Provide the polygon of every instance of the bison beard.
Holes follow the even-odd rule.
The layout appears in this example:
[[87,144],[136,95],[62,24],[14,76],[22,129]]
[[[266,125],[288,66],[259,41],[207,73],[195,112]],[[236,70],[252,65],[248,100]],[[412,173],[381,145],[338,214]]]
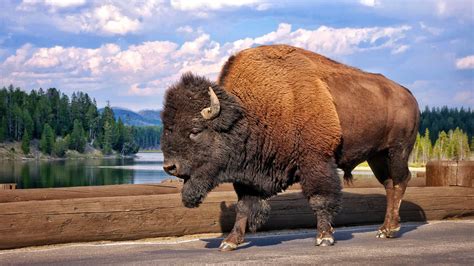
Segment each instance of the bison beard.
[[198,207],[209,192],[219,184],[208,178],[207,180],[195,177],[196,178],[191,178],[184,183],[182,190],[182,201],[184,205],[189,208],[193,208]]
[[167,91],[162,116],[164,127],[161,144],[165,159],[164,168],[168,173],[186,178],[182,193],[183,205],[192,208],[197,207],[209,192],[219,184],[225,182],[233,183],[238,199],[235,224],[231,232],[222,243],[220,249],[224,251],[233,250],[243,242],[246,229],[254,231],[266,221],[271,208],[265,200],[299,181],[303,191],[317,218],[317,230],[316,245],[321,246],[331,245],[335,242],[331,223],[341,207],[341,183],[335,167],[341,168],[345,172],[344,177],[350,179],[353,168],[366,159],[376,177],[387,189],[387,211],[384,223],[376,237],[392,237],[399,229],[399,208],[410,174],[408,170],[408,156],[413,146],[419,121],[419,113],[416,101],[408,90],[380,75],[368,73],[343,65],[311,52],[285,45],[276,45],[247,49],[230,58],[221,71],[218,84],[201,77],[187,73]]
[[199,170],[192,173],[190,177],[186,177],[184,183],[181,194],[182,194],[182,201],[185,206],[189,208],[193,208],[198,207],[209,192],[216,187],[219,183],[218,178],[213,178],[219,174],[212,168],[208,167],[210,164],[206,164],[200,167]]

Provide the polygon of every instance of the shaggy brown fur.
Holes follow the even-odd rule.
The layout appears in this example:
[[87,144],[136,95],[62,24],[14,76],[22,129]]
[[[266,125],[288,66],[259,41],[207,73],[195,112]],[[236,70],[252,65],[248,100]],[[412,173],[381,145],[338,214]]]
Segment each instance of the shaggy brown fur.
[[[265,200],[296,182],[300,182],[304,193],[317,217],[318,235],[316,245],[331,245],[334,241],[331,223],[341,204],[341,185],[335,167],[345,170],[345,178],[350,180],[352,168],[367,159],[378,180],[387,188],[388,202],[386,220],[379,232],[379,237],[391,237],[398,228],[398,210],[409,176],[407,164],[409,153],[414,143],[419,114],[417,103],[408,90],[380,75],[368,73],[336,62],[314,53],[286,45],[274,45],[247,49],[230,58],[223,68],[217,84],[191,74],[185,74],[180,81],[168,90],[162,116],[165,129],[162,139],[162,148],[165,158],[164,168],[167,172],[185,179],[183,190],[183,203],[189,207],[197,207],[209,191],[221,182],[233,182],[238,196],[236,223],[230,235],[223,242],[221,250],[232,250],[243,241],[246,225],[253,231],[264,223],[270,210]],[[199,112],[209,105],[208,87],[212,87],[220,102],[220,113],[213,119],[204,119]]]
[[296,47],[282,46],[266,46],[242,51],[224,66],[224,71],[220,76],[221,86],[239,99],[246,110],[253,110],[248,113],[248,118],[261,126],[253,129],[267,141],[268,149],[276,152],[276,160],[288,161],[288,159],[296,161],[304,160],[304,157],[313,157],[317,155],[328,157],[332,157],[340,142],[341,134],[340,124],[334,103],[325,83],[321,80],[319,71]]

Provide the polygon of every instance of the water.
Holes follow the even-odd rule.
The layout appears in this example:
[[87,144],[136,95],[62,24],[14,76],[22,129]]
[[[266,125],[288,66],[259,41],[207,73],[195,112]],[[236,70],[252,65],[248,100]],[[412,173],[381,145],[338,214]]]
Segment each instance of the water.
[[60,187],[85,186],[124,184],[158,183],[165,179],[172,178],[164,172],[162,168],[163,158],[163,153],[138,153],[136,158],[126,159],[98,159],[76,160],[42,161],[0,161],[0,183],[16,183],[18,188],[37,188]]
[[[76,160],[40,161],[0,161],[0,183],[16,183],[18,188],[38,188],[61,187],[84,186],[109,185],[120,184],[135,184],[158,183],[163,180],[173,178],[165,173],[162,168],[163,160],[163,153],[138,153],[136,158],[124,159],[98,159]],[[370,170],[353,170],[354,178],[375,178]],[[342,177],[342,170],[338,173]]]

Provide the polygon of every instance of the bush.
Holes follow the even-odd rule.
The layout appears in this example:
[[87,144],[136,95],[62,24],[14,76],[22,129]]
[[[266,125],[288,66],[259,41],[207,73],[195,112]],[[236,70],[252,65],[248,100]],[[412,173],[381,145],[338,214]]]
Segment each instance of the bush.
[[59,157],[64,157],[66,153],[68,146],[68,142],[66,137],[66,139],[60,138],[58,138],[55,143],[54,146],[53,151],[54,155],[58,156]]
[[138,152],[139,148],[139,146],[134,142],[127,142],[125,143],[124,144],[121,153],[123,154],[121,155],[125,155],[136,154]]

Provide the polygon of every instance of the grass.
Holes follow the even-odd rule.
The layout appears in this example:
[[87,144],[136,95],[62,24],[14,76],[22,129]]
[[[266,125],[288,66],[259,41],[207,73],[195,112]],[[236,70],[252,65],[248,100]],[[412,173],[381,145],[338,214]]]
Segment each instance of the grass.
[[[422,163],[409,163],[409,167],[419,168],[420,167],[425,167],[426,165]],[[369,167],[369,165],[367,161],[365,161],[363,162],[356,167]]]
[[149,150],[139,150],[140,153],[159,153],[163,152],[159,149],[153,149]]

